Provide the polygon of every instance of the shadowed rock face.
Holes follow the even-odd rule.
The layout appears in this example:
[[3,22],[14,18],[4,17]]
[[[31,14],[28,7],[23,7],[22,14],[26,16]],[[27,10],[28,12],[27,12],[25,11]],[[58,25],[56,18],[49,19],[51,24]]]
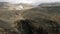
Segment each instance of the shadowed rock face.
[[[24,21],[22,20],[20,22],[23,25],[21,26],[22,28],[21,28],[21,32],[22,34],[58,34],[59,31],[58,32],[59,28],[58,27],[59,27],[58,24],[55,22],[50,20],[45,20],[44,18],[41,22],[36,22],[36,23],[32,21],[29,21],[29,20],[24,20]],[[44,20],[45,20],[45,21]],[[44,22],[43,22],[44,21]]]

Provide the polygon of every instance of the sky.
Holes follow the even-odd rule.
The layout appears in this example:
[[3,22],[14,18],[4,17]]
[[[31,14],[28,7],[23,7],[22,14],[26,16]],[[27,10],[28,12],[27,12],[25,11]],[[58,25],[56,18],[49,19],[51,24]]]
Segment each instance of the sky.
[[60,2],[60,0],[0,0],[0,2],[8,2],[14,4],[22,3],[26,3],[30,4],[37,5],[41,3],[49,3],[56,2]]

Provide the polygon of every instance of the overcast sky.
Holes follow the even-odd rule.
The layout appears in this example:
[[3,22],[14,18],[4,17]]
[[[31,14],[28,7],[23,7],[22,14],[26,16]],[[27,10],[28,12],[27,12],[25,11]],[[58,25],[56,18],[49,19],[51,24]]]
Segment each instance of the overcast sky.
[[0,2],[7,2],[15,4],[18,3],[24,3],[35,4],[45,3],[54,2],[60,2],[60,0],[0,0]]

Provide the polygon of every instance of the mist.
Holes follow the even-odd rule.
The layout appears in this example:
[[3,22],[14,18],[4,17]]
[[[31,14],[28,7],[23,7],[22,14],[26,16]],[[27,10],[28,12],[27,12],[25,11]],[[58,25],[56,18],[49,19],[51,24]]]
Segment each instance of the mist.
[[16,4],[23,3],[27,3],[33,5],[38,5],[42,3],[51,3],[56,2],[60,2],[60,0],[0,0],[0,2],[8,2],[12,4]]

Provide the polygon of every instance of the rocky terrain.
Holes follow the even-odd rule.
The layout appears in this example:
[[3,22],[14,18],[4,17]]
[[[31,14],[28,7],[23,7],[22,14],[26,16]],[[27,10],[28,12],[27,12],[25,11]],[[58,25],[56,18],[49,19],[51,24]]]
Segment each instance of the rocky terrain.
[[59,11],[60,7],[60,6],[40,6],[26,10],[0,10],[0,34],[60,34],[60,9]]

